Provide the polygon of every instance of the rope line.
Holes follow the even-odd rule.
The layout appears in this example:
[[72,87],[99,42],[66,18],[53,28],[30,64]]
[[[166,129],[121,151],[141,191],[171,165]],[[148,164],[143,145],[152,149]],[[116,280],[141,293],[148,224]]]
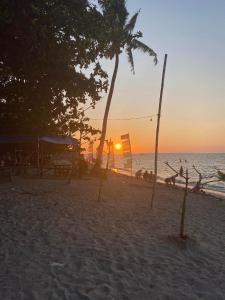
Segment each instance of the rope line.
[[[157,116],[157,114],[152,114],[154,115],[149,115],[136,117],[122,118],[108,118],[108,120],[117,121],[127,121],[134,120],[143,119],[147,119]],[[103,118],[88,118],[91,120],[95,120],[93,121],[99,120],[103,120]]]

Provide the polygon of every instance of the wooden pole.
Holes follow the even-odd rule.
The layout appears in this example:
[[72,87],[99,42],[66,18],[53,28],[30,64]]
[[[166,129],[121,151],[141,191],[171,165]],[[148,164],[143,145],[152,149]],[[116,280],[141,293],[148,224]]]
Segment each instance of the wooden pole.
[[186,213],[186,200],[188,192],[188,182],[189,178],[188,169],[186,169],[185,186],[183,199],[182,208],[181,218],[180,231],[180,238],[185,239],[186,237],[186,235],[184,233],[185,217]]
[[158,112],[157,125],[156,132],[155,151],[155,156],[154,175],[154,179],[152,193],[151,204],[151,208],[153,208],[153,204],[155,196],[156,185],[157,179],[158,158],[158,149],[159,133],[160,123],[161,111],[162,101],[164,86],[165,73],[166,69],[167,59],[167,54],[165,54],[164,61],[162,77],[161,84],[160,96],[159,101]]
[[[187,235],[184,234],[185,221],[186,211],[186,201],[188,193],[189,175],[188,169],[186,167],[186,174],[184,175],[179,175],[185,179],[185,185],[183,198],[182,207],[181,215],[180,228],[180,238],[185,239],[187,238]],[[177,174],[179,174],[179,171],[175,170],[168,162],[164,163],[173,171]]]

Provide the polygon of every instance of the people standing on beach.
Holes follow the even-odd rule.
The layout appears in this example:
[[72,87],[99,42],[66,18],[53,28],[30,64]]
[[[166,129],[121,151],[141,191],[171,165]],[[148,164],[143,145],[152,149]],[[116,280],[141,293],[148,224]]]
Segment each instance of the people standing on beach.
[[150,180],[149,179],[149,174],[147,170],[146,170],[143,175],[143,179],[146,181]]
[[178,178],[178,174],[176,174],[172,176],[165,179],[165,182],[167,185],[172,184],[175,186],[175,181],[177,176]]
[[147,170],[142,174],[142,170],[141,169],[139,170],[135,173],[135,177],[138,179],[143,179],[145,181],[152,182],[154,179],[154,175],[152,171],[151,170],[149,174]]
[[181,166],[179,171],[179,175],[182,177],[184,172],[183,169],[183,167]]
[[149,177],[149,181],[152,182],[153,182],[154,178],[154,175],[152,171],[150,171]]
[[200,181],[197,181],[197,182],[193,188],[192,187],[192,191],[197,193],[201,191],[201,186],[202,188]]
[[138,179],[141,179],[142,174],[142,170],[141,169],[139,170],[135,173],[135,177]]

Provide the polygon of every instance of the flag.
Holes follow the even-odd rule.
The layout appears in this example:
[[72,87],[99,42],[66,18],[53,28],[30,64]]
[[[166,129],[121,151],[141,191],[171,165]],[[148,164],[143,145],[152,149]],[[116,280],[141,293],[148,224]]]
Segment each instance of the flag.
[[122,148],[123,152],[123,156],[125,160],[124,167],[125,169],[129,169],[131,172],[132,174],[132,158],[131,145],[130,140],[129,133],[127,134],[121,135]]

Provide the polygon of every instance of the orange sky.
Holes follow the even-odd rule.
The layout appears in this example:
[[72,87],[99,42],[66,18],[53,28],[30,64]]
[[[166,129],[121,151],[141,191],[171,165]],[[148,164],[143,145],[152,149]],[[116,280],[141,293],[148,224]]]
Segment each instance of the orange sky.
[[[225,83],[225,2],[220,0],[215,7],[214,1],[199,1],[193,0],[187,1],[173,0],[171,6],[170,1],[160,0],[154,2],[143,0],[135,1],[127,0],[127,5],[131,15],[141,7],[141,11],[136,28],[143,32],[143,42],[154,49],[158,53],[159,63],[155,67],[151,57],[139,52],[134,52],[135,76],[131,71],[125,54],[120,55],[120,62],[110,112],[109,118],[125,118],[156,114],[158,109],[158,103],[164,54],[168,52],[168,58],[162,107],[162,115],[160,131],[159,152],[225,152]],[[154,152],[156,118],[151,122],[146,119],[127,121],[108,121],[107,139],[111,137],[117,143],[120,139],[120,135],[130,132],[133,152]],[[103,95],[102,100],[96,105],[96,109],[87,111],[87,115],[91,118],[103,118],[107,95]],[[102,62],[102,66],[108,72],[110,80],[113,72],[114,61],[107,60]],[[91,120],[91,124],[100,129],[102,122]]]
[[[225,124],[217,125],[219,124],[206,124],[200,128],[195,124],[185,125],[178,122],[169,121],[161,119],[161,124],[159,146],[159,151],[167,153],[194,152],[224,152],[225,146],[225,141],[221,139],[221,126],[224,126],[224,133],[225,131]],[[141,153],[154,152],[155,142],[155,138],[156,116],[151,122],[147,119],[131,121],[109,121],[108,132],[107,136],[112,138],[115,143],[120,142],[120,135],[129,132],[132,146],[132,151],[135,153]],[[95,126],[100,126],[101,121],[95,121]],[[99,145],[96,141],[95,146]],[[208,138],[210,135],[210,144]]]
[[[166,78],[162,108],[159,143],[159,152],[173,153],[182,152],[186,153],[189,152],[225,152],[225,117],[224,119],[225,104],[218,101],[214,97],[214,101],[208,101],[205,106],[205,91],[202,90],[203,94],[200,98],[198,94],[198,100],[189,101],[189,97],[194,98],[196,90],[186,92],[182,94],[181,88],[171,89],[169,85],[172,79]],[[156,73],[159,82],[154,81],[146,87],[142,87],[138,92],[138,85],[137,81],[141,81],[140,79],[130,75],[130,85],[123,87],[120,79],[123,74],[119,75],[111,107],[109,118],[121,118],[145,116],[157,113],[158,107],[158,98],[161,76],[160,72]],[[154,152],[155,143],[156,117],[153,117],[151,122],[149,119],[143,119],[127,121],[118,121],[108,120],[107,138],[111,137],[114,142],[120,142],[120,136],[129,132],[131,140],[133,152],[139,153]],[[88,112],[89,118],[102,118],[106,101],[105,97],[97,104],[96,109]],[[90,120],[91,124],[97,128],[101,128],[102,120]],[[162,69],[161,65],[158,69]]]

